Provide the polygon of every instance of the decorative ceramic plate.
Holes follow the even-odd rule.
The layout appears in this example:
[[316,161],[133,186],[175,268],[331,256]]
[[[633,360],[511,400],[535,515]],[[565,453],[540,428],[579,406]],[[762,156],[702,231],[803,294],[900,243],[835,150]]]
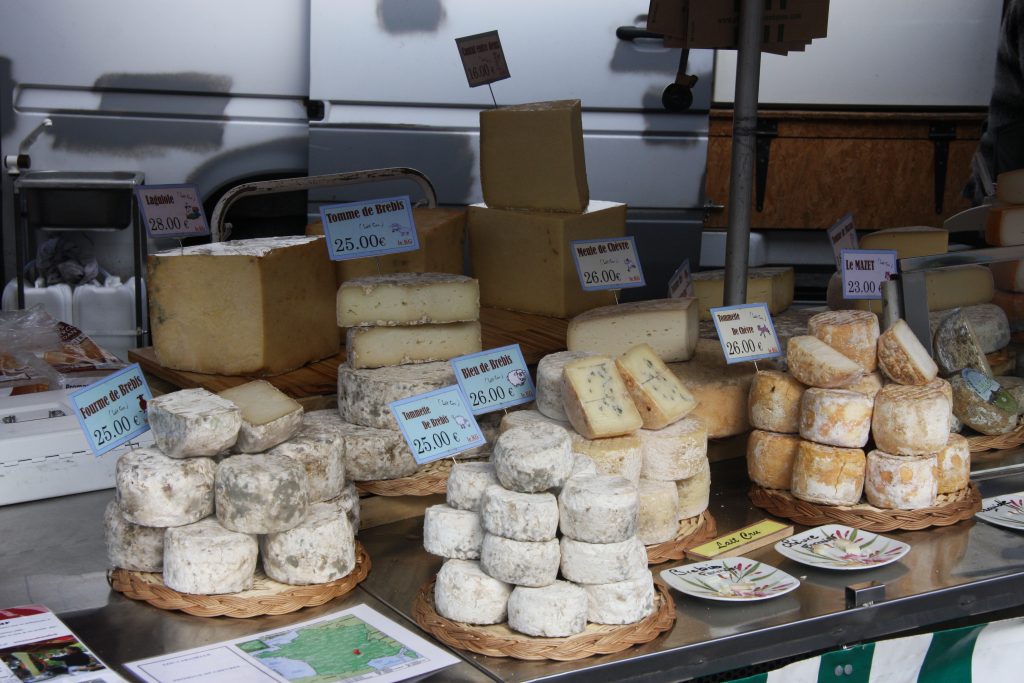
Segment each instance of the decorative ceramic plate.
[[678,591],[694,597],[724,601],[756,601],[777,597],[796,589],[800,583],[797,579],[769,565],[742,557],[732,557],[705,561],[664,570],[660,573],[663,580]]
[[901,559],[911,549],[908,544],[869,532],[837,524],[827,524],[781,540],[775,544],[775,549],[784,556],[797,562],[815,567],[838,570],[856,570],[883,566]]
[[1000,526],[1016,530],[1024,530],[1024,492],[1019,492],[1006,495],[987,498],[982,501],[982,510],[975,514],[979,518],[987,522]]

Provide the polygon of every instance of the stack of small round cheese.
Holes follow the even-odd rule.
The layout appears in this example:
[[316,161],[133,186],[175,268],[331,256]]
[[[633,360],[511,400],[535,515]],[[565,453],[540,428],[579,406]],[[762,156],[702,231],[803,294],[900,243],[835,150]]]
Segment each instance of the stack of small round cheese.
[[[755,378],[749,398],[750,420],[755,429],[748,440],[747,459],[750,479],[766,488],[790,490],[794,497],[825,505],[854,505],[864,496],[870,504],[882,508],[915,509],[934,505],[938,493],[950,493],[966,486],[969,478],[969,455],[966,439],[952,433],[952,393],[949,383],[936,377],[938,368],[902,319],[881,335],[876,316],[866,311],[846,310],[821,313],[809,319],[808,334],[790,339],[786,357],[788,372],[764,371]],[[876,447],[865,455],[864,449],[872,438]]]
[[116,497],[106,510],[106,544],[112,565],[134,571],[163,572],[163,582],[172,589],[191,594],[234,593],[252,588],[258,558],[267,577],[282,583],[297,585],[331,582],[348,574],[355,565],[355,534],[359,513],[358,492],[345,478],[344,441],[322,422],[322,410],[305,414],[301,406],[265,381],[255,381],[215,394],[202,389],[186,389],[149,400],[148,415],[156,446],[124,453],[116,464]]

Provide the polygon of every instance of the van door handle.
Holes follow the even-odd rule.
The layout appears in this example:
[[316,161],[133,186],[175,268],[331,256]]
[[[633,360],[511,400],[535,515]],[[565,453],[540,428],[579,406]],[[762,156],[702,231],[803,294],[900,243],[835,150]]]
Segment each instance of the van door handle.
[[650,39],[664,39],[664,34],[651,32],[634,26],[621,26],[616,29],[616,37],[621,40],[631,42],[637,39],[647,38]]

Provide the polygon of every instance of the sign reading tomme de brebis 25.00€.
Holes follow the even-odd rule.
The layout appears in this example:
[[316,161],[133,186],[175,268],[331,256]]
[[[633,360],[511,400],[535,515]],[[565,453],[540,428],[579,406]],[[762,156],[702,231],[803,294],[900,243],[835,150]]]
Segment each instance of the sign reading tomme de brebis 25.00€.
[[408,195],[364,201],[324,206],[320,210],[329,256],[333,260],[347,260],[417,250],[419,246],[417,233],[412,211],[412,205]]

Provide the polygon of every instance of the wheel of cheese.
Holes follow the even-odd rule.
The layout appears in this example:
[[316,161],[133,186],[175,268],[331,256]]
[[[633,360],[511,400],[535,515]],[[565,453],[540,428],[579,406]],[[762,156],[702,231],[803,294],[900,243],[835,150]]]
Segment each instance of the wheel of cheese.
[[907,385],[917,385],[926,384],[937,376],[938,368],[928,352],[907,324],[899,318],[892,326],[880,335],[878,342],[878,355],[879,365],[884,375],[894,382]]
[[952,493],[967,487],[970,480],[970,452],[968,439],[958,434],[950,434],[947,444],[944,448],[937,452],[937,478],[938,482],[937,493],[942,494]]
[[786,357],[788,371],[794,378],[806,385],[814,387],[831,388],[842,387],[859,379],[864,373],[863,367],[816,337],[811,335],[801,335],[790,338],[787,346]]
[[680,480],[676,482],[677,492],[680,501],[679,514],[680,519],[686,519],[698,516],[708,509],[710,497],[710,467],[708,461],[705,459],[700,470],[690,478]]
[[330,504],[346,515],[354,531],[358,533],[360,525],[360,503],[359,492],[353,482],[348,482],[343,488],[341,494],[335,498],[325,501],[326,504]]
[[316,425],[309,424],[300,428],[299,432],[287,441],[267,451],[267,455],[278,455],[287,457],[301,464],[307,475],[309,502],[316,503],[335,498],[340,495],[346,482],[345,467],[345,444],[340,435],[334,430]]
[[792,477],[793,464],[801,439],[798,435],[782,434],[759,430],[753,430],[748,437],[746,454],[748,474],[752,482],[766,488],[781,490],[789,490]]
[[550,493],[523,493],[506,489],[497,483],[486,488],[480,500],[479,509],[482,526],[485,532],[511,539],[525,541],[546,541],[555,538],[558,528],[558,507],[556,497]]
[[478,511],[481,498],[486,488],[499,483],[494,466],[491,462],[470,462],[453,464],[446,485],[446,500],[449,506],[457,509]]
[[558,496],[560,531],[567,537],[590,543],[611,543],[625,540],[636,535],[639,507],[637,487],[622,477],[600,475],[590,477],[584,476],[574,477],[566,482]]
[[561,421],[548,417],[537,410],[531,409],[523,409],[509,412],[502,417],[500,422],[499,435],[514,427],[531,427],[537,424],[544,424],[557,426],[563,428],[568,432],[572,432],[572,428],[568,421]]
[[491,534],[484,534],[480,552],[480,566],[490,576],[501,581],[519,586],[539,587],[553,584],[557,577],[560,560],[559,542],[555,539],[537,542],[509,539]]
[[862,448],[867,442],[870,435],[873,403],[872,399],[860,393],[841,389],[825,389],[813,387],[807,389],[802,397],[799,434],[802,438],[819,443],[848,448]]
[[643,463],[642,441],[639,434],[645,430],[639,430],[636,434],[596,439],[587,439],[577,434],[573,434],[571,448],[574,454],[586,456],[594,463],[597,473],[614,476],[621,476],[634,483],[640,480]]
[[475,511],[454,509],[443,503],[427,507],[424,512],[424,549],[429,553],[451,559],[475,560],[481,558],[481,550],[484,534],[479,513]]
[[105,539],[108,561],[112,566],[132,571],[153,572],[160,572],[163,564],[163,552],[165,529],[160,527],[151,527],[135,524],[124,518],[117,501],[112,500],[105,509],[104,519]]
[[864,451],[858,448],[841,448],[802,440],[799,445],[793,465],[793,472],[790,491],[794,497],[814,503],[833,505],[854,505],[860,501],[864,485],[866,461]]
[[957,432],[960,428],[959,421],[956,417],[953,411],[953,391],[951,383],[945,379],[937,377],[927,384],[926,386],[937,388],[946,398],[949,404],[949,408],[950,432]]
[[799,422],[801,399],[807,387],[788,373],[772,370],[763,370],[755,375],[751,384],[748,403],[750,425],[755,429],[781,433],[796,433],[799,428]]
[[[1010,342],[1011,335],[1010,326],[1006,312],[996,304],[985,303],[962,307],[958,309],[934,311],[929,314],[929,322],[933,338],[938,326],[944,318],[955,310],[960,310],[970,323],[983,352],[987,354],[995,352],[1006,347]],[[1000,276],[997,267],[1007,265],[1018,265],[1024,261],[989,264],[997,281],[997,286],[1001,289],[1009,289],[999,283]]]
[[236,593],[252,588],[258,553],[256,535],[232,531],[225,528],[212,516],[191,524],[167,529],[165,534],[164,549],[163,582],[169,588],[184,593],[206,595]]
[[572,470],[571,440],[567,431],[554,425],[537,424],[531,427],[518,427],[510,429],[501,434],[494,446],[492,457],[498,479],[502,486],[512,490],[528,493],[540,492],[563,485]]
[[949,404],[944,391],[936,384],[916,385],[887,384],[876,395],[872,420],[872,435],[878,450],[899,455],[910,455],[936,452],[945,446],[949,433]]
[[508,626],[514,630],[531,636],[542,637],[565,637],[580,633],[586,629],[588,609],[587,593],[581,587],[565,581],[557,581],[543,587],[528,587],[518,586],[511,593],[508,603]]
[[304,412],[301,405],[265,380],[256,380],[218,392],[220,396],[240,407],[242,421],[233,450],[240,453],[258,453],[263,452],[289,439],[300,429]]
[[687,417],[660,430],[640,430],[638,434],[642,449],[642,467],[640,474],[641,478],[664,481],[674,481],[691,477],[702,467],[707,458],[707,433],[706,424],[702,418]]
[[147,417],[157,448],[166,455],[173,457],[212,456],[225,451],[235,444],[242,421],[240,409],[233,403],[204,389],[198,388],[178,391],[153,398],[147,403]]
[[720,344],[716,339],[699,339],[693,359],[686,362],[672,363],[668,366],[697,401],[697,407],[686,417],[703,419],[706,425],[708,438],[713,439],[723,438],[744,433],[750,429],[748,417],[748,397],[752,380],[755,373],[752,364],[740,363],[729,365],[725,363]]
[[873,399],[879,390],[881,389],[885,382],[884,378],[880,372],[876,371],[864,375],[858,380],[842,388],[860,393]]
[[439,614],[445,618],[464,623],[484,625],[503,623],[507,617],[507,605],[512,589],[511,585],[488,576],[481,568],[479,562],[455,559],[450,559],[445,561],[437,575],[434,588],[434,604]]
[[115,466],[115,495],[123,516],[128,522],[153,527],[173,527],[192,523],[214,513],[214,485],[216,466],[212,459],[203,457],[181,459],[168,457],[155,449],[141,448],[122,453]]
[[660,481],[641,479],[638,486],[639,504],[637,536],[646,545],[662,543],[675,537],[679,529],[679,498],[675,481]]
[[394,401],[425,393],[455,384],[455,375],[449,362],[432,362],[368,369],[352,367],[346,363],[338,365],[337,378],[338,414],[342,421],[355,425],[385,430],[399,431],[398,424],[388,405]]
[[867,372],[873,372],[877,367],[877,342],[880,332],[877,316],[873,312],[858,310],[837,310],[823,312],[812,316],[808,322],[808,333],[820,339],[830,346],[857,363]]
[[966,316],[959,309],[953,311],[942,320],[935,330],[933,338],[934,360],[942,376],[948,376],[966,368],[971,368],[986,375],[992,375],[993,371],[974,331]]
[[[950,378],[953,394],[953,412],[962,423],[985,435],[993,435],[1004,434],[1015,429],[1018,423],[1017,406],[1015,399],[994,380],[981,375],[969,369],[965,369],[962,374]],[[979,387],[983,388],[985,395],[979,392]]]
[[536,391],[536,410],[548,418],[562,422],[568,422],[568,417],[565,412],[562,393],[563,369],[566,363],[577,359],[595,355],[585,351],[562,351],[544,356],[538,363],[536,373],[537,378]]
[[639,622],[654,612],[655,606],[654,601],[655,593],[652,573],[648,571],[644,576],[611,583],[585,585],[581,586],[586,592],[588,600],[588,622],[601,624],[627,624]]
[[917,509],[933,506],[936,499],[938,482],[936,457],[935,453],[924,455],[896,455],[873,449],[867,455],[864,492],[868,502],[876,507],[888,509]]
[[262,534],[284,531],[300,524],[308,512],[308,478],[302,465],[288,456],[264,454],[242,454],[229,457],[217,465],[215,492],[216,514],[218,521],[227,529],[243,533]]
[[347,478],[356,481],[367,481],[390,480],[409,476],[417,472],[418,466],[400,430],[379,429],[344,422],[333,409],[308,412],[303,419],[305,424],[319,425],[334,431],[345,443],[345,470]]
[[561,552],[561,573],[564,578],[577,584],[603,584],[641,577],[648,573],[646,548],[637,537],[632,537],[624,541],[612,543],[590,543],[578,541],[568,537],[562,537],[560,542]]
[[306,585],[331,582],[347,576],[355,566],[356,560],[354,531],[346,515],[330,504],[317,503],[310,506],[308,513],[300,524],[285,531],[266,534],[260,538],[260,554],[264,571],[269,578],[288,585]]
[[570,477],[581,476],[597,476],[598,472],[596,464],[590,457],[581,454],[573,453],[573,465],[571,470]]

